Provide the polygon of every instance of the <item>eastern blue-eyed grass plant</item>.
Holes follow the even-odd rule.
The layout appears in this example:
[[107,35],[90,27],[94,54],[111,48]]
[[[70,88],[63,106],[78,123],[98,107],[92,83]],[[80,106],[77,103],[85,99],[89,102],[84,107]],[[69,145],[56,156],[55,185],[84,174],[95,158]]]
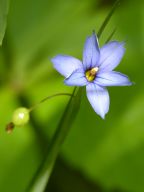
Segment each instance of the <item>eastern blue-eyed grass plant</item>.
[[58,72],[65,77],[64,83],[69,86],[75,86],[72,94],[66,93],[58,93],[47,97],[43,99],[37,104],[29,108],[21,107],[15,110],[11,122],[7,125],[6,130],[9,133],[11,133],[15,126],[22,126],[29,122],[30,117],[29,114],[38,106],[44,102],[48,100],[57,96],[69,96],[70,98],[54,135],[51,140],[48,149],[46,157],[43,160],[38,170],[34,176],[27,189],[27,191],[32,192],[43,192],[45,189],[48,182],[53,169],[54,165],[62,144],[67,134],[75,119],[80,107],[81,98],[83,93],[83,86],[86,86],[87,97],[92,107],[96,113],[104,119],[106,114],[109,109],[109,95],[106,86],[124,86],[132,84],[127,76],[113,70],[120,62],[124,54],[125,50],[124,46],[124,42],[110,41],[112,37],[115,32],[115,28],[108,37],[106,41],[105,45],[100,48],[98,42],[103,32],[115,10],[119,3],[117,0],[102,24],[97,34],[93,31],[92,35],[87,38],[84,47],[83,53],[83,57],[82,61],[79,60],[71,56],[63,55],[58,55],[52,58],[51,61]]

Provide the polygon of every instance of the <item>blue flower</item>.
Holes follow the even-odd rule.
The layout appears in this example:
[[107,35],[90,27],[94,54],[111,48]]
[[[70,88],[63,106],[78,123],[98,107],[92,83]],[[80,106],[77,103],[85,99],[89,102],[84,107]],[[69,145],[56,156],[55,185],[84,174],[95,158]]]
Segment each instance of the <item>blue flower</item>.
[[101,116],[104,120],[105,115],[109,109],[109,105],[110,101],[108,92],[106,88],[108,86],[126,86],[132,84],[126,75],[112,70],[120,63],[125,51],[124,44],[116,41],[112,41],[106,44],[101,48],[99,48],[98,40],[94,32],[92,35],[87,38],[85,44],[83,52],[83,61],[70,56],[62,55],[58,55],[54,57],[51,61],[52,61],[56,70],[65,77],[64,83],[69,86],[86,86],[87,97],[91,105],[97,114]]

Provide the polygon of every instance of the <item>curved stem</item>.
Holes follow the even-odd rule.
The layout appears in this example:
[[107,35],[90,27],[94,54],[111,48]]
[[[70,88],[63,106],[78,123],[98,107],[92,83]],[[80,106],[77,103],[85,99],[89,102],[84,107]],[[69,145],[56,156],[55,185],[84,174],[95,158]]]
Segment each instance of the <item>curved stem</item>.
[[33,110],[41,104],[49,99],[59,96],[75,96],[73,94],[69,93],[57,93],[52,95],[51,95],[44,98],[38,103],[31,107],[30,107],[29,111],[31,112]]

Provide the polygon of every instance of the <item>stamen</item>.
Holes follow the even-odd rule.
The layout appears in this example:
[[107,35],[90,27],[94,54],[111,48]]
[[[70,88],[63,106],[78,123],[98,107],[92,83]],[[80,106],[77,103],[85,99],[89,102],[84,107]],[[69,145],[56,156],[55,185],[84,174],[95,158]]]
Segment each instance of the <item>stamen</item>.
[[93,68],[87,71],[86,72],[85,74],[88,81],[92,82],[95,78],[96,77],[96,73],[97,73],[99,69],[100,68],[96,67],[94,68]]

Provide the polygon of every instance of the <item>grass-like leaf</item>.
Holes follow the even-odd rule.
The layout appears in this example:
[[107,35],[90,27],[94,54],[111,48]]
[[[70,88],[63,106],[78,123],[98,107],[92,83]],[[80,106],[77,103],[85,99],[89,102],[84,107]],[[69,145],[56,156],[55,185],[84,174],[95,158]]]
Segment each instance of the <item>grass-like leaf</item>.
[[111,40],[116,31],[116,28],[115,28],[108,37],[105,43],[106,44]]
[[97,35],[98,37],[99,39],[101,35],[107,25],[111,18],[113,14],[120,2],[120,0],[117,0],[114,4],[112,8],[106,17],[99,30]]
[[33,179],[28,189],[28,191],[33,192],[43,192],[46,186],[51,174],[56,159],[60,150],[61,145],[66,137],[68,132],[74,121],[78,112],[80,105],[81,98],[82,92],[82,88],[79,88],[77,92],[76,91],[76,87],[73,92],[73,94],[70,99],[63,114],[57,129],[53,137],[48,149],[47,155],[43,162],[42,162],[41,166]]
[[7,17],[9,4],[9,0],[0,0],[0,45],[1,47],[4,36],[6,28]]

